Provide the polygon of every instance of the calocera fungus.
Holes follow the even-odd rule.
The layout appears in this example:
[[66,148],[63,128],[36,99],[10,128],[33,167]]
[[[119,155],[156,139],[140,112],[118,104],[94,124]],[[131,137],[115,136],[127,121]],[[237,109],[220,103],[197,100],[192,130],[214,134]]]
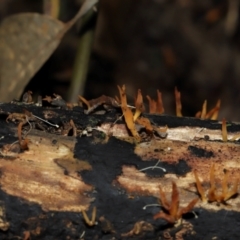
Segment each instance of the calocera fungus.
[[181,94],[178,90],[176,86],[175,89],[175,95],[176,109],[176,116],[178,117],[182,117],[182,114],[181,110],[182,112],[181,98]]
[[160,185],[159,187],[159,191],[161,204],[166,212],[162,211],[154,215],[154,219],[162,218],[163,219],[167,221],[168,223],[173,224],[177,223],[180,219],[181,220],[183,214],[185,214],[191,211],[195,204],[197,203],[198,199],[198,198],[193,199],[186,207],[180,208],[179,207],[179,193],[175,182],[172,182],[172,190],[171,203],[167,201],[165,194],[162,189]]
[[196,171],[194,171],[195,178],[196,180],[196,184],[199,195],[200,195],[203,202],[215,202],[224,203],[238,193],[238,183],[237,179],[234,183],[233,187],[230,189],[228,186],[229,173],[226,169],[224,172],[224,177],[222,181],[222,190],[220,191],[216,188],[215,179],[215,174],[214,163],[211,167],[210,172],[210,188],[207,194],[206,192],[205,192],[199,179]]
[[82,210],[82,213],[84,221],[88,226],[93,226],[97,223],[95,222],[96,218],[96,213],[97,211],[96,206],[94,206],[92,212],[91,221],[84,210]]
[[120,97],[121,103],[121,107],[124,117],[126,124],[128,128],[132,134],[134,138],[138,141],[140,140],[140,137],[136,129],[135,124],[133,118],[133,114],[132,112],[127,105],[127,100],[125,90],[125,85],[123,85],[122,88],[119,86],[118,86]]

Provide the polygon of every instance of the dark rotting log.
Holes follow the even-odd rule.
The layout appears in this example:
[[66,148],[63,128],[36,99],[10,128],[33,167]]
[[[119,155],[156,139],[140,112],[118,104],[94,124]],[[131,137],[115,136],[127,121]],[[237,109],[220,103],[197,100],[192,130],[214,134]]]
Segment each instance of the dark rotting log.
[[[240,198],[237,194],[224,202],[212,201],[203,202],[196,187],[195,170],[199,178],[206,195],[211,187],[211,177],[214,177],[215,190],[218,195],[222,193],[224,187],[223,180],[227,181],[226,186],[231,190],[235,182],[239,181],[240,165],[239,160],[240,150],[238,141],[229,140],[239,134],[240,124],[234,123],[228,123],[228,141],[223,143],[221,132],[221,122],[191,118],[180,118],[164,115],[144,114],[155,126],[163,126],[168,125],[168,134],[166,138],[159,138],[153,137],[137,143],[130,136],[123,120],[116,121],[122,113],[118,109],[107,112],[94,113],[86,115],[81,107],[76,107],[71,110],[38,107],[30,105],[12,104],[0,104],[0,110],[0,182],[1,186],[0,195],[0,239],[7,239],[171,239],[238,239],[240,235],[238,228],[240,217],[239,210]],[[167,212],[160,200],[160,185],[169,203],[172,195],[172,182],[176,183],[179,197],[179,209],[185,207],[194,199],[200,197],[193,209],[194,213],[190,211],[181,216],[181,222],[172,224],[161,218],[154,219],[155,215],[161,211]],[[39,121],[29,121],[22,128],[22,134],[28,141],[28,150],[19,149],[17,130],[19,120],[6,122],[6,118],[13,113],[23,113],[25,109],[34,115],[49,121],[52,125]],[[215,169],[214,176],[209,177],[212,164]],[[70,120],[74,122],[76,132],[75,136]],[[224,176],[228,171],[228,178]]]

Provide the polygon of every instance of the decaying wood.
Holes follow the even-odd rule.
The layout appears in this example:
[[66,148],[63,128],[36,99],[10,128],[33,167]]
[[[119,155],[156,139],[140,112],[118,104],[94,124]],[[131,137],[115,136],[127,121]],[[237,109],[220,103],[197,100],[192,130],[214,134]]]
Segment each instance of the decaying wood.
[[[203,120],[192,118],[180,118],[154,114],[147,114],[143,115],[156,127],[163,127],[168,126],[167,136],[163,138],[152,136],[141,141],[137,142],[131,137],[123,119],[116,121],[122,115],[119,109],[100,115],[94,113],[86,115],[81,107],[76,107],[71,110],[53,108],[49,109],[28,105],[0,104],[0,168],[1,172],[0,181],[1,186],[0,197],[0,239],[7,239],[11,237],[23,239],[27,232],[32,239],[160,239],[174,238],[181,239],[211,239],[215,237],[219,239],[235,239],[239,235],[237,225],[240,219],[240,197],[236,194],[223,204],[216,201],[202,201],[196,186],[196,172],[203,189],[207,193],[211,186],[210,172],[213,164],[216,193],[221,196],[226,170],[228,175],[228,182],[225,181],[224,189],[233,189],[235,184],[240,179],[240,151],[239,142],[233,138],[239,134],[240,124],[234,123],[228,123],[228,142],[222,142],[222,123],[217,121]],[[180,208],[184,208],[195,199],[199,198],[193,209],[198,218],[189,212],[187,217],[183,216],[182,223],[177,226],[162,219],[153,219],[159,212],[165,209],[158,205],[162,200],[159,191],[159,185],[169,203],[172,193],[172,187],[173,181],[178,190]],[[27,132],[28,150],[23,151],[18,146],[17,122],[5,122],[10,113],[23,113],[23,109],[27,109],[31,113],[40,117],[47,117],[49,121],[60,127],[49,126],[43,122],[41,128],[33,127],[33,121],[31,132],[29,124],[22,126],[22,138]],[[218,228],[224,224],[224,231]]]

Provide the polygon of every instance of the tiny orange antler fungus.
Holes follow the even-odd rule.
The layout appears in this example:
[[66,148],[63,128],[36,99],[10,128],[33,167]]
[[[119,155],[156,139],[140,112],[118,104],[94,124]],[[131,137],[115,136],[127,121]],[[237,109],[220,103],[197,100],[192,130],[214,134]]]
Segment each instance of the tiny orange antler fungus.
[[[144,107],[142,95],[140,89],[138,89],[138,92],[135,104],[136,109],[133,118],[133,122],[134,122],[144,127],[145,128],[147,133],[151,135],[153,135],[153,132],[158,133],[156,134],[162,137],[165,137],[166,135],[167,128],[165,129],[160,129],[155,126],[152,126],[152,125],[149,119],[141,116],[140,118],[141,113],[145,110]],[[153,101],[148,95],[147,98],[149,101],[149,109],[150,113],[158,113],[160,114],[164,112],[164,110],[162,100],[161,93],[158,89],[157,92],[157,103],[154,99]]]
[[162,114],[163,112],[164,114],[164,109],[163,105],[162,96],[161,92],[158,90],[157,91],[157,101],[156,106],[157,104],[156,109],[156,113]]
[[97,206],[94,206],[92,212],[91,221],[89,218],[85,211],[86,210],[82,210],[82,212],[83,218],[86,224],[91,227],[92,225],[93,227],[96,223],[95,224],[97,210],[96,207]]
[[128,128],[131,132],[134,138],[138,141],[140,140],[140,137],[135,127],[135,124],[133,120],[133,115],[132,111],[128,108],[127,104],[127,100],[125,90],[125,85],[123,85],[122,88],[119,86],[118,86],[120,97],[121,103],[121,107],[124,117],[126,123]]
[[215,107],[213,108],[208,112],[207,111],[207,100],[205,100],[202,107],[202,110],[196,113],[195,117],[197,118],[206,119],[217,120],[220,107],[221,102],[222,101],[218,100]]
[[163,105],[162,96],[161,92],[158,89],[157,91],[157,101],[156,101],[152,99],[151,98],[151,97],[147,95],[146,98],[148,99],[149,105],[149,112],[150,114],[153,113],[161,114],[164,113],[164,109]]
[[149,105],[149,113],[152,114],[152,113],[156,113],[157,105],[156,101],[152,99],[151,98],[151,97],[147,95],[146,98],[148,99]]
[[141,92],[141,91],[139,88],[138,91],[137,97],[135,103],[136,110],[134,115],[133,120],[136,121],[136,119],[140,116],[143,111],[144,113],[145,107],[144,109],[143,98]]
[[203,104],[200,118],[202,119],[206,119],[207,109],[207,100],[205,100]]
[[215,181],[215,176],[214,178],[215,173],[214,164],[211,166],[210,173],[210,188],[208,192],[207,196],[202,187],[201,183],[199,179],[196,171],[194,171],[194,173],[196,181],[197,189],[200,195],[203,202],[208,202],[206,201],[212,202],[216,201],[217,202],[224,203],[232,197],[238,193],[238,182],[237,180],[235,181],[232,189],[230,190],[228,187],[229,172],[227,171],[226,170],[224,174],[224,178],[222,181],[222,192],[219,194],[216,188]]
[[226,119],[223,119],[222,122],[222,138],[223,142],[226,142],[228,140],[227,135],[227,130]]
[[18,137],[20,146],[22,150],[28,150],[28,145],[29,141],[26,137],[26,139],[22,139],[22,129],[23,125],[27,122],[20,122],[18,126]]
[[200,181],[199,179],[196,171],[194,171],[194,174],[196,182],[196,186],[199,194],[203,202],[207,202],[208,201],[207,199],[204,191]]
[[217,102],[215,107],[209,111],[206,115],[206,119],[216,120],[218,119],[218,115],[220,107],[221,102],[219,98],[219,100]]
[[175,94],[176,108],[176,116],[178,117],[182,117],[182,113],[181,110],[182,112],[181,98],[181,94],[178,90],[176,86],[175,89]]
[[214,177],[215,173],[214,164],[213,164],[210,171],[210,189],[208,193],[208,198],[210,202],[211,202],[215,201],[224,203],[238,192],[238,183],[236,180],[233,187],[231,190],[229,190],[228,185],[229,172],[227,171],[225,171],[223,180],[222,181],[222,192],[221,194],[217,194]]
[[79,95],[78,97],[80,101],[84,103],[87,107],[87,110],[88,112],[91,107],[89,101],[87,100],[83,97]]
[[159,188],[160,200],[163,207],[167,212],[168,213],[166,213],[162,211],[154,215],[154,219],[156,219],[160,218],[165,219],[168,223],[173,224],[174,224],[183,217],[182,216],[182,215],[192,210],[192,209],[197,202],[198,200],[198,198],[193,199],[186,207],[180,208],[179,207],[179,193],[175,182],[172,182],[172,190],[171,203],[168,202],[165,195],[160,185]]

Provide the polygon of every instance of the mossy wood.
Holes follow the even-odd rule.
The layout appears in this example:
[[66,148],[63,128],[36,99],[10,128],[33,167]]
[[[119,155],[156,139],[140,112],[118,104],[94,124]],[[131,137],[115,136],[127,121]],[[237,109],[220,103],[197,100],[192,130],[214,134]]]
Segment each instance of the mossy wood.
[[[240,213],[240,197],[236,195],[223,204],[214,202],[202,202],[196,187],[195,170],[206,194],[210,186],[210,168],[214,164],[216,191],[221,191],[222,181],[224,177],[224,170],[228,172],[228,184],[229,190],[240,177],[240,147],[238,141],[229,141],[240,132],[240,124],[234,123],[228,123],[228,141],[223,143],[221,134],[222,122],[189,118],[180,118],[153,114],[145,116],[158,126],[168,126],[168,134],[166,138],[161,139],[150,137],[138,144],[130,135],[123,120],[116,121],[121,114],[120,110],[116,109],[109,112],[93,113],[86,115],[81,107],[76,107],[72,110],[67,110],[18,104],[0,104],[0,168],[1,172],[0,179],[1,186],[0,195],[0,239],[164,239],[238,239],[240,235],[239,231]],[[172,182],[175,182],[179,193],[180,207],[187,206],[194,198],[200,198],[192,211],[184,215],[182,222],[179,226],[172,225],[160,218],[154,220],[154,216],[164,209],[156,204],[160,203],[159,185],[169,201],[172,193]],[[57,128],[40,121],[27,123],[22,129],[22,134],[28,141],[28,150],[18,151],[17,122],[5,122],[8,115],[14,113],[23,113],[24,109],[61,127]],[[77,137],[73,136],[74,132],[72,127],[67,128],[72,119],[77,130]],[[91,215],[96,207],[96,219],[91,219]]]

